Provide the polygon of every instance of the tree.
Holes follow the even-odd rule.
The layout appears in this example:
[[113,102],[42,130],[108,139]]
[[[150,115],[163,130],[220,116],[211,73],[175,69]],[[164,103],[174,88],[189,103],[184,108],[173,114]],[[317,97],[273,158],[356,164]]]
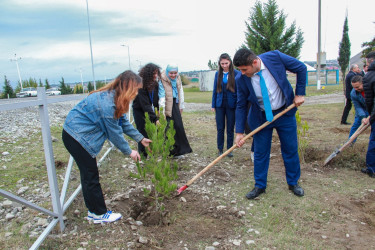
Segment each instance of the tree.
[[10,99],[15,97],[15,91],[14,93],[12,86],[11,88],[10,82],[6,77],[4,74],[4,84],[3,89],[2,98],[8,98],[8,94]]
[[349,38],[348,29],[348,20],[347,16],[346,16],[343,28],[343,34],[342,39],[339,45],[339,56],[337,60],[338,60],[339,66],[340,64],[342,74],[343,82],[345,82],[346,71],[348,67],[350,59],[350,53],[351,55],[350,46],[351,46]]
[[46,77],[45,82],[45,88],[48,89],[50,88],[50,85],[48,80]]
[[212,70],[218,70],[218,63],[216,62],[212,63],[211,60],[209,60],[208,65],[209,69]]
[[43,87],[43,84],[40,78],[39,80],[39,87]]
[[83,93],[83,88],[82,84],[78,84],[74,86],[73,93],[75,94],[79,94]]
[[88,91],[89,93],[94,90],[94,87],[91,82],[89,82],[87,87],[88,89]]
[[285,22],[287,15],[284,14],[283,10],[279,11],[276,0],[268,0],[268,2],[263,5],[260,1],[256,1],[254,6],[250,12],[250,16],[246,22],[247,31],[245,32],[246,36],[246,41],[243,47],[247,47],[256,54],[260,54],[268,51],[277,50],[294,57],[299,58],[301,48],[304,42],[303,33],[299,28],[297,29],[295,21],[287,28]]
[[63,76],[61,81],[59,81],[60,85],[60,90],[62,95],[69,94],[73,93],[72,92],[71,88],[67,85],[66,85]]
[[361,47],[363,48],[364,46],[364,51],[363,49],[361,57],[364,58],[368,55],[367,54],[373,51],[375,51],[375,37],[369,42],[364,42]]

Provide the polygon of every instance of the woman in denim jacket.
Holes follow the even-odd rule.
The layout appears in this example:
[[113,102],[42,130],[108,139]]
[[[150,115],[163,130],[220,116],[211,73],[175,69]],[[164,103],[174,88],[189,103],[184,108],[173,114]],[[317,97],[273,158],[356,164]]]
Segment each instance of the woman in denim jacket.
[[140,156],[138,152],[130,148],[128,143],[124,138],[123,133],[147,147],[151,141],[138,132],[128,120],[124,114],[128,112],[130,103],[137,95],[138,89],[142,87],[142,79],[133,72],[128,70],[122,73],[111,83],[91,93],[71,110],[68,115],[63,126],[62,138],[65,146],[76,162],[80,170],[82,190],[85,203],[88,209],[88,219],[94,221],[94,223],[109,222],[115,221],[121,218],[121,214],[108,211],[104,199],[99,179],[99,174],[96,161],[96,157],[107,139],[113,143],[123,154],[128,155],[135,161],[140,160]]

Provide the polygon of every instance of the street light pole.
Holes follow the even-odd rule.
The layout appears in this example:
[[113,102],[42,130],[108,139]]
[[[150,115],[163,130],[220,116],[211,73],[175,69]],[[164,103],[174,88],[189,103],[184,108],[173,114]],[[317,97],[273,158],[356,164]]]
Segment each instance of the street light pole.
[[90,23],[89,19],[89,15],[88,0],[86,0],[87,8],[88,25],[89,33],[90,48],[91,56],[92,71],[93,75],[94,90],[96,90],[96,85],[94,69],[93,58],[92,47],[91,38]]
[[14,59],[10,59],[10,61],[15,61],[16,63],[18,74],[21,88],[21,92],[23,88],[22,84],[22,80],[20,74],[20,72],[18,64],[18,60],[21,60],[21,57],[17,58],[16,54],[14,54]]
[[321,86],[320,76],[321,64],[321,0],[318,0],[318,47],[317,64],[317,89],[320,90]]
[[121,46],[127,47],[128,49],[128,56],[129,64],[129,68],[131,71],[130,57],[130,52],[129,45],[122,44]]

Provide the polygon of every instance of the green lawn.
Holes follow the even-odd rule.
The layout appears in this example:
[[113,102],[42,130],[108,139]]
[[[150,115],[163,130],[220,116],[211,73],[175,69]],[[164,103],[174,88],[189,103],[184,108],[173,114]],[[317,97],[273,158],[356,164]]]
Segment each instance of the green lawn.
[[[185,102],[190,103],[211,103],[212,96],[212,92],[211,91],[207,91],[203,92],[199,90],[199,87],[186,87],[185,86],[184,91]],[[342,93],[343,89],[342,85],[340,84],[338,85],[326,85],[328,86],[322,85],[323,89],[317,90],[317,86],[307,86],[306,89],[306,96],[312,96],[337,93]]]

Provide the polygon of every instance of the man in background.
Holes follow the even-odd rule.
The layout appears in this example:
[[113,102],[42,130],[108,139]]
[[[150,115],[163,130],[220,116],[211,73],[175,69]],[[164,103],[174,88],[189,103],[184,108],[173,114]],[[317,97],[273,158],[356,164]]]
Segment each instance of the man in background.
[[371,131],[368,148],[366,156],[366,168],[361,169],[361,172],[366,174],[375,179],[375,51],[369,53],[366,57],[366,63],[368,66],[368,72],[363,79],[363,86],[365,94],[365,100],[368,112],[371,115],[362,121],[366,124],[371,123]]
[[[349,134],[349,138],[353,135],[360,126],[362,124],[362,120],[368,116],[369,115],[366,108],[364,91],[363,89],[362,76],[358,75],[357,75],[352,78],[352,85],[353,89],[351,92],[351,99],[355,109],[355,118]],[[353,142],[353,144],[356,140],[356,138]]]
[[351,81],[354,76],[359,74],[360,72],[360,70],[357,64],[353,64],[350,66],[350,70],[345,79],[344,88],[344,93],[346,98],[345,105],[341,120],[341,124],[344,125],[349,125],[351,124],[347,122],[347,118],[352,107],[352,104],[350,94],[353,88],[351,84]]

